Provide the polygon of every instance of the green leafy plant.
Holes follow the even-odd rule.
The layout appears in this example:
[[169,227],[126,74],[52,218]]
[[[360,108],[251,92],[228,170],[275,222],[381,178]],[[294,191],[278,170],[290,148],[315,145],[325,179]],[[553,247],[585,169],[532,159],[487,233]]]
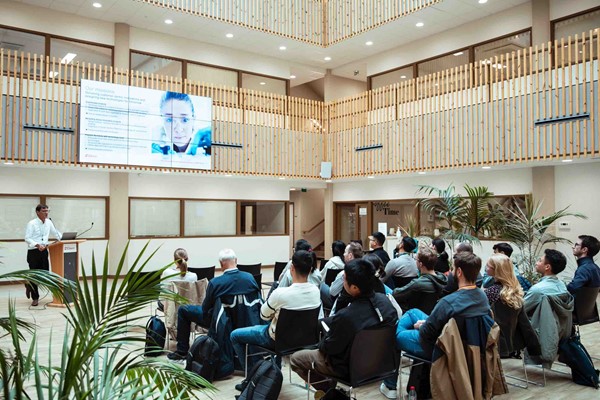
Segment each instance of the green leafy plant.
[[506,209],[507,215],[503,235],[505,239],[515,244],[519,249],[518,264],[520,269],[527,278],[535,282],[540,278],[535,271],[535,265],[537,260],[541,255],[544,247],[551,244],[564,243],[572,243],[569,239],[555,235],[552,231],[555,224],[559,219],[566,217],[571,217],[587,219],[585,215],[579,213],[569,212],[567,207],[547,215],[541,215],[541,209],[543,202],[534,200],[531,196],[526,196],[524,206],[520,207],[514,204]]
[[[0,278],[27,279],[47,288],[55,297],[65,301],[68,294],[76,299],[71,307],[64,310],[67,326],[57,361],[49,348],[48,364],[44,364],[38,354],[36,328],[33,324],[17,319],[13,303],[9,304],[8,316],[1,319],[0,327],[11,340],[11,347],[0,347],[0,397],[8,400],[29,398],[46,399],[181,399],[197,398],[200,388],[206,393],[216,390],[212,385],[199,376],[165,360],[144,358],[142,354],[145,342],[144,327],[141,323],[148,315],[135,317],[136,313],[146,308],[160,297],[183,302],[183,298],[165,289],[161,284],[161,273],[167,266],[158,271],[142,272],[156,251],[146,258],[142,257],[149,246],[146,244],[127,272],[123,271],[128,245],[122,255],[113,278],[109,278],[108,247],[105,254],[103,269],[99,272],[92,254],[91,274],[88,278],[82,268],[82,280],[75,282],[67,281],[52,273],[37,271],[22,271],[1,275]],[[25,338],[31,335],[26,347]]]

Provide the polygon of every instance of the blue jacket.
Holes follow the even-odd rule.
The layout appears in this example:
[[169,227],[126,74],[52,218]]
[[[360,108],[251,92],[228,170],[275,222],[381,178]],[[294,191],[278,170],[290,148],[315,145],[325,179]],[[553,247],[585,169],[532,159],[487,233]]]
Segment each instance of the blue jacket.
[[600,268],[594,262],[592,257],[584,257],[577,260],[578,267],[575,272],[573,279],[567,286],[568,291],[572,294],[575,295],[578,290],[582,287],[600,287]]

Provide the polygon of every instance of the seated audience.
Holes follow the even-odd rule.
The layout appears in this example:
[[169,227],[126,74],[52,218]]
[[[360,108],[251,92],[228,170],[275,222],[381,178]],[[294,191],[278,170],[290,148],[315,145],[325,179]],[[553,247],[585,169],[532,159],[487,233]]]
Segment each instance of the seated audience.
[[541,279],[529,289],[524,298],[525,304],[525,308],[528,312],[537,307],[541,300],[541,296],[553,296],[568,293],[567,286],[556,276],[566,268],[566,257],[559,251],[552,249],[544,249],[544,255],[540,257],[535,266],[537,272],[542,275]]
[[[447,282],[446,286],[443,291],[444,296],[454,292],[458,289],[458,283],[453,274],[451,270],[447,276]],[[454,258],[459,254],[464,252],[473,254],[473,249],[472,245],[466,242],[462,242],[455,245]],[[483,278],[480,272],[477,273],[476,283],[477,287],[481,287]]]
[[385,268],[385,276],[382,281],[389,287],[394,288],[395,286],[393,281],[393,277],[404,277],[409,278],[418,276],[418,270],[415,259],[413,258],[412,254],[417,247],[416,241],[410,237],[403,237],[397,246],[398,252],[398,257],[388,262]]
[[[313,257],[310,251],[299,250],[294,253],[290,270],[293,281],[292,285],[288,287],[279,287],[275,289],[265,303],[261,306],[260,315],[262,319],[271,323],[236,329],[232,332],[230,337],[234,349],[243,368],[245,368],[246,344],[274,348],[275,344],[277,321],[281,309],[294,310],[302,310],[313,309],[321,306],[319,289],[307,281],[313,265]],[[248,361],[248,370],[250,371],[259,358],[258,356],[251,356]],[[249,349],[250,354],[257,352],[251,345]],[[281,361],[278,357],[277,363],[281,368]]]
[[401,288],[394,289],[393,296],[403,310],[407,310],[413,308],[418,308],[424,294],[438,293],[441,298],[441,293],[447,282],[447,278],[443,273],[434,271],[438,261],[438,256],[430,247],[422,247],[417,254],[417,261],[416,261],[420,276]]
[[337,240],[332,243],[332,253],[333,255],[328,261],[320,272],[321,276],[321,280],[324,281],[328,270],[343,270],[345,265],[344,258],[344,252],[347,245],[342,241]]
[[[336,276],[336,278],[330,287],[322,283],[320,287],[322,304],[325,309],[331,309],[335,300],[343,290],[343,283],[344,269]],[[364,253],[360,244],[355,241],[351,241],[346,247],[343,256],[346,264],[352,260],[362,258]]]
[[573,247],[573,255],[576,257],[578,266],[572,280],[567,286],[568,291],[575,296],[578,290],[583,287],[600,287],[600,267],[594,263],[593,257],[600,251],[600,241],[595,237],[587,235],[580,235]]
[[[169,360],[183,362],[189,349],[189,339],[192,322],[209,328],[209,334],[219,345],[221,352],[221,362],[223,368],[233,373],[233,355],[229,338],[232,328],[238,328],[243,326],[232,326],[232,322],[223,317],[223,302],[232,302],[239,295],[249,295],[252,304],[241,306],[245,308],[236,313],[237,323],[249,322],[245,326],[256,325],[260,323],[259,315],[261,302],[260,289],[252,275],[237,269],[237,257],[232,249],[224,249],[219,252],[219,261],[223,274],[212,279],[208,285],[205,298],[202,305],[185,305],[180,307],[178,311],[177,332],[177,342],[176,351],[168,354]],[[221,324],[230,324],[225,327]]]
[[196,274],[188,271],[188,254],[186,250],[182,248],[177,248],[174,253],[174,258],[175,264],[171,267],[166,269],[163,273],[161,277],[163,282],[174,280],[182,280],[187,281],[194,282],[198,280]]
[[[307,251],[312,255],[313,259],[313,263],[312,267],[311,272],[308,277],[308,282],[313,284],[318,288],[321,283],[321,277],[320,273],[317,268],[317,259],[316,255],[313,251],[312,247],[308,241],[301,239],[296,242],[296,244],[294,248],[294,252],[299,250],[303,250]],[[290,260],[280,275],[278,284],[272,286],[271,292],[278,287],[287,287],[291,286],[292,282],[292,277],[290,271],[292,260]]]
[[[503,254],[510,258],[513,252],[513,248],[510,244],[503,242],[494,245],[493,248],[494,254]],[[526,292],[531,287],[531,283],[521,274],[516,264],[513,264],[514,273],[524,292]],[[482,287],[486,288],[494,284],[494,278],[488,275],[487,276],[487,272],[484,272],[483,279],[483,283]]]
[[503,254],[496,254],[491,256],[486,265],[486,272],[488,276],[492,277],[494,281],[492,285],[483,289],[491,306],[496,302],[500,300],[513,308],[517,309],[523,307],[523,290],[516,278],[513,266],[510,258]]
[[385,266],[390,261],[390,257],[383,247],[386,239],[384,234],[380,232],[373,232],[371,236],[369,237],[371,253],[377,255],[382,261]]
[[[375,268],[370,262],[360,259],[355,259],[346,264],[344,270],[344,288],[353,298],[352,305],[343,309],[331,317],[324,320],[328,328],[317,350],[302,350],[292,355],[290,362],[292,370],[298,374],[304,381],[308,380],[308,371],[313,369],[317,372],[311,371],[311,382],[317,382],[325,379],[319,373],[337,376],[348,377],[351,347],[356,334],[361,330],[383,325],[395,325],[397,321],[397,312],[385,295],[373,292],[373,284],[375,277]],[[329,383],[324,382],[312,384],[316,390],[327,391],[330,387],[335,386],[335,382]],[[324,394],[320,392],[314,396],[318,398]]]
[[[451,318],[461,317],[466,318],[490,315],[490,308],[484,292],[478,289],[474,282],[481,267],[481,259],[470,252],[462,252],[454,256],[453,273],[458,283],[459,289],[455,292],[439,300],[437,304],[429,316],[417,308],[406,311],[399,321],[396,334],[397,346],[402,350],[423,358],[431,359],[434,346],[444,327]],[[379,389],[388,399],[396,399],[396,377],[385,380]]]
[[448,273],[450,268],[449,261],[449,256],[445,249],[446,244],[443,239],[436,238],[432,240],[431,246],[437,253],[437,260],[435,268],[435,272],[440,272],[444,274]]

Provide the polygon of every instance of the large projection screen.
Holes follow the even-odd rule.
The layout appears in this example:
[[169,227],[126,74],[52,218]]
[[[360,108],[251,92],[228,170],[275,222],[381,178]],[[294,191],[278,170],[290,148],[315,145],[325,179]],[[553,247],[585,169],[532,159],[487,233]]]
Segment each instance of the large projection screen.
[[155,90],[88,80],[81,80],[79,162],[88,163],[147,166],[198,169],[211,169],[212,98]]

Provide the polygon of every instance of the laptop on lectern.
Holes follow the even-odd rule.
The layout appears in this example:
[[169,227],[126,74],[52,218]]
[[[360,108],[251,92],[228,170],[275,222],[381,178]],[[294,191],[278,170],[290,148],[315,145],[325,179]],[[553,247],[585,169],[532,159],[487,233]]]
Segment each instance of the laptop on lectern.
[[61,241],[62,240],[72,240],[76,239],[77,235],[77,232],[64,232],[62,235]]

